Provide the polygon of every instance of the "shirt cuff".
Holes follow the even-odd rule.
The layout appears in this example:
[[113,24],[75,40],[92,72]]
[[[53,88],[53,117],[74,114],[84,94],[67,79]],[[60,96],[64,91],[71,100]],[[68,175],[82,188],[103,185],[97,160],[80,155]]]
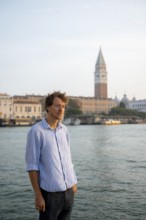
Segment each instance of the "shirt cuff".
[[32,164],[28,164],[26,168],[26,171],[29,171],[34,170],[39,171],[39,169],[37,165]]

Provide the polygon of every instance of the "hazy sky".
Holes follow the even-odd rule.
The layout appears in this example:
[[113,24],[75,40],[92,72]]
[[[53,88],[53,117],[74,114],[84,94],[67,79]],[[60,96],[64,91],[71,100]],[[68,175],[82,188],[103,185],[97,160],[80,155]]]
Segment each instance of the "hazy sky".
[[146,99],[146,94],[145,90],[146,86],[146,0],[47,0],[0,0],[0,93],[7,93],[10,95],[23,95],[27,94],[44,95],[55,90],[59,90],[65,92],[69,95],[80,96],[94,96],[94,77],[95,65],[100,47],[101,46],[104,58],[107,66],[108,78],[108,96],[112,98],[116,96],[121,99],[125,92],[130,100],[134,96],[138,99]]

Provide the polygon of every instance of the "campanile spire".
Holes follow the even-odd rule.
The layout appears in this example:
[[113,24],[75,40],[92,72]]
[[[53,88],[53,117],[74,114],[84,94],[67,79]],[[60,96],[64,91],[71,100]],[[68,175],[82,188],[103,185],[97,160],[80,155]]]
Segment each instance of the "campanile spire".
[[107,75],[106,66],[102,52],[101,48],[100,48],[98,56],[95,67],[94,78],[94,94],[95,98],[100,99],[106,99],[108,98],[107,91]]

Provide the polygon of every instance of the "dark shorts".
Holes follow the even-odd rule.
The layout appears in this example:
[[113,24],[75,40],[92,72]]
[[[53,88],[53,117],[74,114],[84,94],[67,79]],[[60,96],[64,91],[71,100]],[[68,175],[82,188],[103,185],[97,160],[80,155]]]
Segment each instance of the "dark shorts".
[[70,220],[70,218],[73,206],[74,198],[74,193],[72,189],[69,189],[63,192],[48,192],[42,189],[41,189],[43,197],[44,197],[46,208],[45,212],[40,212],[39,220]]

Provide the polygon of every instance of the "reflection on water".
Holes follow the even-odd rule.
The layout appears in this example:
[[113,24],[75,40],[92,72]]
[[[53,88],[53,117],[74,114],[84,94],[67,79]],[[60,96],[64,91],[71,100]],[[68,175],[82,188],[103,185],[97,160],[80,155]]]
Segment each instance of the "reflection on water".
[[[99,126],[69,126],[68,128],[70,132],[72,155],[74,164],[78,179],[78,191],[75,197],[75,202],[71,220],[93,219],[102,220],[124,219],[133,220],[146,220],[146,189],[145,185],[146,181],[146,164],[145,160],[146,156],[146,149],[145,145],[146,139],[146,125],[135,125]],[[38,219],[38,214],[34,208],[33,193],[25,169],[25,162],[24,160],[26,137],[29,127],[18,128],[0,128],[0,169],[0,190],[1,188],[0,197],[1,204],[0,211],[0,220],[34,220]]]

